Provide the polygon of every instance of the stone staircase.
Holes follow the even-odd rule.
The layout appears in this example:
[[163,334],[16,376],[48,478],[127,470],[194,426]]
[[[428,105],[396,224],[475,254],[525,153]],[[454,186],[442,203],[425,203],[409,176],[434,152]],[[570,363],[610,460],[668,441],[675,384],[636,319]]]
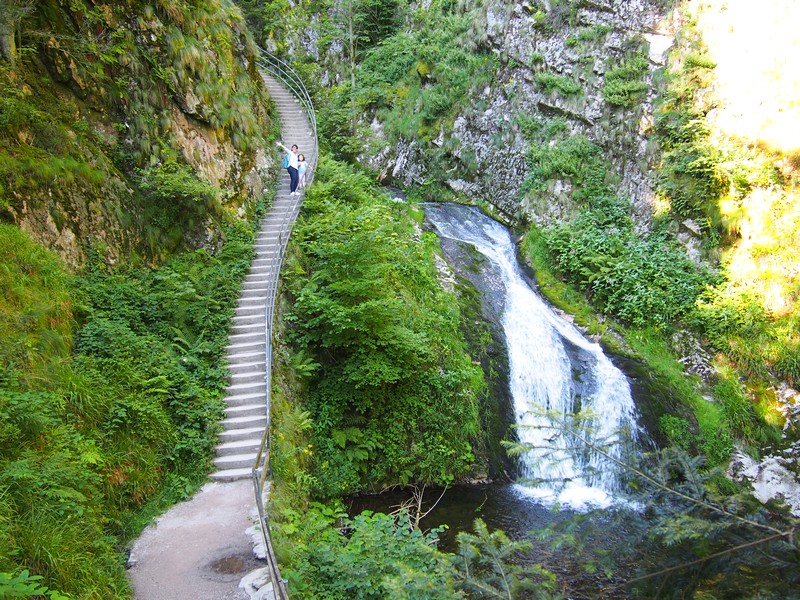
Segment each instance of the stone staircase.
[[[267,360],[266,317],[267,307],[272,305],[280,269],[280,232],[297,217],[301,197],[290,196],[289,177],[284,171],[281,176],[278,192],[272,206],[263,219],[255,246],[256,254],[241,291],[231,328],[226,354],[231,379],[226,391],[226,414],[214,464],[217,469],[210,477],[218,481],[229,481],[250,477],[268,421],[266,411]],[[305,112],[299,102],[274,78],[264,74],[265,82],[278,109],[285,146],[297,145],[308,161],[317,155],[314,137]]]

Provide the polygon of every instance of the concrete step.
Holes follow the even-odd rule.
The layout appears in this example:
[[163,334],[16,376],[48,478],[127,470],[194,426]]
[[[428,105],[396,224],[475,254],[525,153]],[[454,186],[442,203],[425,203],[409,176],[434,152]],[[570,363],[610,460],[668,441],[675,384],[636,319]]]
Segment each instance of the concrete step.
[[234,326],[241,326],[254,327],[260,324],[264,325],[264,315],[254,314],[249,315],[234,316],[232,319]]
[[[279,197],[274,200],[269,212],[280,212],[289,208],[292,206],[293,202],[290,198],[283,198]],[[289,182],[284,180],[283,184],[287,188],[289,188]]]
[[268,277],[262,277],[262,278],[250,280],[251,281],[245,280],[242,285],[242,293],[249,293],[253,292],[266,294],[270,290]]
[[241,307],[258,306],[265,307],[265,302],[266,298],[264,294],[255,293],[251,294],[247,293],[242,293],[237,301],[237,307]]
[[270,293],[274,291],[274,284],[270,281],[247,281],[245,286],[243,286],[240,292],[240,297],[249,299],[258,298],[267,298]]
[[267,257],[255,258],[251,261],[251,268],[258,266],[263,267],[267,267],[278,264],[280,261],[280,257],[266,256]]
[[264,362],[256,361],[252,361],[250,362],[240,362],[236,364],[228,364],[228,371],[233,375],[240,373],[259,371],[263,376],[265,367]]
[[[240,341],[235,340],[228,342],[228,346],[224,349],[226,354],[239,354],[243,352],[249,353],[252,352],[264,352],[266,349],[266,339],[262,333],[260,340],[254,337],[249,339],[243,339]],[[257,326],[256,332],[263,328]]]
[[228,482],[252,478],[252,464],[251,467],[224,469],[218,470],[210,475],[210,479],[221,482]]
[[266,361],[266,355],[265,351],[257,351],[253,352],[242,352],[227,354],[225,358],[229,364],[237,364],[241,362]]
[[260,304],[237,307],[234,312],[235,317],[244,316],[265,315],[265,305],[263,301]]
[[245,440],[257,439],[262,440],[264,432],[264,427],[253,427],[249,428],[233,429],[224,431],[220,433],[220,445],[231,442]]
[[232,417],[223,419],[222,424],[225,431],[240,429],[247,429],[257,427],[265,428],[267,423],[266,417],[265,413],[260,415],[254,416]]
[[269,283],[272,279],[267,270],[266,270],[260,268],[255,270],[251,270],[246,277],[243,283],[243,285],[261,284],[264,285]]
[[263,405],[265,401],[265,389],[252,391],[248,390],[235,391],[226,395],[224,400],[227,406],[243,405],[247,404],[260,403]]
[[271,280],[277,280],[279,273],[279,269],[282,265],[282,261],[274,261],[266,264],[258,263],[254,260],[249,274],[255,276],[260,276],[263,278],[267,278]]
[[[277,222],[270,222],[266,221],[262,226],[259,231],[259,236],[268,233],[273,233],[280,230],[283,226],[283,223]],[[258,240],[258,236],[256,239]]]
[[236,385],[252,383],[259,383],[265,381],[266,375],[263,370],[250,370],[250,371],[231,373],[230,385]]
[[255,394],[259,393],[265,396],[266,392],[266,384],[265,380],[260,382],[228,384],[225,389],[227,396],[234,396],[240,394]]
[[221,470],[224,469],[242,469],[249,468],[251,469],[257,456],[257,452],[245,452],[237,454],[232,454],[218,457],[213,460],[213,464]]
[[225,408],[225,413],[227,417],[234,418],[253,416],[259,416],[266,413],[266,406],[262,403],[257,404],[250,404],[238,406],[229,406]]
[[222,443],[217,448],[217,457],[253,452],[257,454],[261,446],[262,439],[261,435],[257,438],[243,440],[239,440]]
[[262,327],[254,327],[252,330],[246,333],[240,333],[229,335],[229,345],[248,342],[260,342],[264,340],[265,334],[265,329]]
[[271,229],[258,233],[256,240],[257,243],[262,243],[271,245],[271,246],[279,248],[279,244],[278,243],[280,230],[276,229]]
[[251,323],[247,323],[235,324],[231,326],[229,330],[231,334],[238,334],[250,332],[257,330],[264,331],[264,318],[259,318],[258,320]]
[[239,300],[246,300],[249,302],[259,299],[263,302],[268,299],[270,294],[273,290],[268,287],[246,287],[241,290]]

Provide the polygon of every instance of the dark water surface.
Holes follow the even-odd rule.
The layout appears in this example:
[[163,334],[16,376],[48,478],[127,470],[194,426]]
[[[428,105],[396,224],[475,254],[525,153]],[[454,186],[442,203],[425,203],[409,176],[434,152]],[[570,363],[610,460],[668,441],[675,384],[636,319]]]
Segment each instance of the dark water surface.
[[[630,564],[616,566],[613,576],[604,574],[604,565],[600,559],[631,554],[626,539],[635,520],[642,518],[637,513],[618,509],[589,513],[549,508],[527,494],[516,484],[494,483],[481,485],[456,486],[448,489],[435,507],[421,523],[423,532],[446,524],[446,529],[439,534],[439,550],[454,553],[458,549],[456,535],[463,531],[472,533],[475,519],[483,519],[490,532],[500,528],[512,539],[526,539],[534,543],[529,555],[519,558],[523,563],[538,564],[557,575],[560,588],[566,592],[564,597],[577,600],[593,598],[621,599],[631,597],[624,585],[625,580],[635,575]],[[365,510],[376,512],[391,513],[411,497],[410,492],[392,491],[377,495],[349,498],[349,515],[354,516]],[[559,535],[544,537],[531,534],[551,526],[566,532],[580,540],[580,552],[567,544],[555,549],[553,543]],[[429,489],[424,494],[423,511],[428,509],[439,499],[442,489]]]
[[[421,524],[423,531],[446,524],[449,528],[440,534],[440,549],[450,552],[456,550],[455,535],[461,531],[472,531],[475,519],[479,518],[486,522],[490,530],[501,528],[514,538],[532,530],[539,529],[556,520],[562,520],[572,513],[568,511],[557,513],[521,493],[514,484],[494,483],[485,485],[456,486],[448,489],[442,498]],[[350,501],[350,514],[355,515],[364,510],[390,513],[410,498],[410,494],[399,491],[391,491],[379,495],[354,497]],[[423,511],[428,510],[437,500],[442,492],[440,488],[425,491]]]

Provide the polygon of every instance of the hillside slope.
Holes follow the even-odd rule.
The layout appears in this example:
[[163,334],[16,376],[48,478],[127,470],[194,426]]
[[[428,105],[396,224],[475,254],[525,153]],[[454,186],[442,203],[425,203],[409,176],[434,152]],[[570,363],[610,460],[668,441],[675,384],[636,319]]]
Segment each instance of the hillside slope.
[[122,2],[62,1],[31,2],[13,0],[0,17],[15,43],[3,43],[0,76],[0,218],[18,225],[34,238],[74,263],[82,262],[87,245],[98,246],[113,261],[134,253],[152,259],[184,246],[197,247],[213,243],[219,237],[209,220],[252,210],[254,200],[262,196],[271,158],[263,149],[264,135],[269,131],[268,96],[256,68],[257,49],[250,38],[238,9],[229,1],[209,0],[191,5],[166,1],[153,4],[131,0]]

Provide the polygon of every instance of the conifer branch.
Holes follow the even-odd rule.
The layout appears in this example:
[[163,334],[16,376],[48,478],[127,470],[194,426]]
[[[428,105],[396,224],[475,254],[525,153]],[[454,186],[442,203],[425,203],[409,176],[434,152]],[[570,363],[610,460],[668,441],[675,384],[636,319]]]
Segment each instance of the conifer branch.
[[756,546],[785,537],[791,538],[794,534],[796,530],[792,529],[791,530],[777,533],[770,536],[736,546],[714,553],[702,558],[692,561],[683,563],[631,579],[622,584],[605,589],[607,591],[616,590],[629,585],[668,573],[706,562],[710,560],[748,548]]
[[592,450],[597,452],[616,465],[633,473],[660,490],[678,497],[698,506],[704,507],[711,511],[728,517],[752,527],[772,532],[779,537],[786,537],[789,533],[768,525],[751,520],[731,512],[717,505],[681,492],[665,485],[643,471],[611,455],[600,447],[594,444],[572,428],[565,421],[557,421],[564,431],[572,435]]

